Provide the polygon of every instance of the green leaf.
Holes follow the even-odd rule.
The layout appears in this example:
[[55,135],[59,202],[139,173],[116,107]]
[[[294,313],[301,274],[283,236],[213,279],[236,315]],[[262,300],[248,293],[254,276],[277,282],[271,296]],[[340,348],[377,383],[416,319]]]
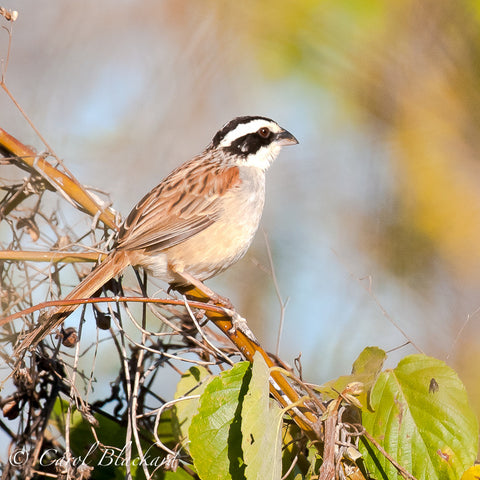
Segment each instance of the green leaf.
[[249,362],[239,362],[231,370],[223,372],[217,377],[212,379],[201,396],[197,415],[193,417],[189,430],[190,450],[198,475],[204,480],[221,480],[235,478],[242,478],[244,469],[241,447],[240,413],[242,408],[242,402],[247,390],[250,375]]
[[[178,402],[172,410],[172,425],[175,436],[178,442],[182,443],[183,447],[188,451],[189,450],[188,441],[188,431],[190,427],[193,416],[197,414],[199,399],[194,399],[196,398]],[[178,382],[175,394],[175,399],[195,395],[201,395],[207,386],[209,378],[214,378],[204,367],[198,366],[194,366],[182,375],[181,380]]]
[[169,480],[190,480],[193,478],[197,478],[188,473],[184,470],[180,468],[178,468],[175,472],[171,471],[167,471],[159,473],[157,470],[157,473],[152,477],[156,479]]
[[241,432],[242,430],[242,449],[244,453],[244,460],[246,465],[245,472],[246,478],[252,479],[259,478],[269,480],[280,479],[282,475],[282,444],[281,440],[283,411],[269,397],[269,369],[261,355],[256,353],[254,359],[251,378],[247,393],[243,402]]
[[[386,371],[380,375],[372,391],[371,399],[375,412],[363,412],[363,423],[366,429],[387,452],[405,469],[419,479],[458,479],[467,467],[473,464],[476,456],[478,444],[478,425],[476,417],[469,405],[465,389],[455,372],[442,361],[423,355],[412,355],[403,359],[395,369]],[[371,445],[364,442],[361,446],[368,470],[377,478],[397,478],[397,472],[390,462]]]
[[353,382],[359,382],[363,384],[364,392],[357,397],[362,406],[362,410],[372,409],[370,405],[370,393],[375,381],[381,370],[387,354],[381,349],[377,347],[366,347],[355,361],[352,368],[352,374],[343,376],[328,382],[321,386],[314,388],[324,395],[333,399],[337,398],[339,394],[345,389],[347,385]]
[[318,474],[321,464],[321,458],[317,448],[312,445],[308,447],[308,455],[307,462],[309,463],[309,467],[307,473],[305,477],[306,480],[310,480],[313,478],[318,478]]
[[352,368],[352,375],[368,375],[373,377],[377,375],[380,371],[386,358],[386,353],[381,349],[377,347],[366,347],[355,361]]

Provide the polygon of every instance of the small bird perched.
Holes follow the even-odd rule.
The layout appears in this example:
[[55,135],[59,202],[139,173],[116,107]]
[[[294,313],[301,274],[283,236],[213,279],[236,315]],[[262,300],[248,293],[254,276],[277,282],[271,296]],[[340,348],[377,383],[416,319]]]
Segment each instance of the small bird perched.
[[[244,256],[249,247],[258,228],[263,209],[265,196],[265,172],[278,155],[282,146],[298,144],[296,138],[269,118],[258,116],[242,116],[231,120],[220,129],[203,152],[173,171],[135,206],[121,226],[112,252],[75,288],[65,297],[65,301],[88,298],[101,288],[108,281],[122,272],[127,266],[142,267],[156,277],[176,286],[187,286],[192,280],[203,281],[223,271]],[[37,343],[66,319],[79,305],[65,305],[57,308],[45,316],[39,325],[27,335],[20,346],[21,350]]]

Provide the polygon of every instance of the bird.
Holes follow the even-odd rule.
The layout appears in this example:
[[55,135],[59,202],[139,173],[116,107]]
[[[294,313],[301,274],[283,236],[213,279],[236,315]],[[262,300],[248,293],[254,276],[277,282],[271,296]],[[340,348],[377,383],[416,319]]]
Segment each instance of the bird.
[[[268,168],[277,157],[282,147],[299,143],[296,138],[272,119],[261,116],[239,116],[225,124],[214,136],[203,152],[175,169],[137,203],[121,225],[113,248],[104,261],[99,264],[65,297],[65,301],[88,298],[101,289],[107,282],[121,274],[128,266],[141,267],[150,274],[176,287],[202,282],[224,271],[245,255],[259,226],[265,200],[265,175]],[[72,304],[61,306],[44,314],[32,331],[25,336],[20,345],[22,352],[35,345],[58,327],[79,305]]]

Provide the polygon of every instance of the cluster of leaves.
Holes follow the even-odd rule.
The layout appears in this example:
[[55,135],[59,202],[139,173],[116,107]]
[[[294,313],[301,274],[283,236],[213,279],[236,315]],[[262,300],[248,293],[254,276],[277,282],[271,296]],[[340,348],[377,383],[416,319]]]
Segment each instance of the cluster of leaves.
[[[404,358],[395,369],[384,371],[377,376],[385,352],[370,347],[362,353],[354,365],[352,375],[341,378],[318,389],[333,396],[356,381],[365,387],[355,403],[361,408],[363,426],[375,443],[373,445],[365,435],[359,445],[365,471],[373,478],[394,478],[399,471],[408,472],[417,478],[457,479],[475,460],[478,444],[478,423],[469,405],[464,387],[453,370],[440,361],[423,355],[414,355]],[[185,407],[177,406],[177,415],[183,426],[184,439],[188,438],[194,465],[202,479],[237,478],[236,473],[240,470],[249,478],[281,478],[283,451],[283,464],[290,465],[294,453],[287,446],[293,439],[287,423],[283,423],[282,418],[285,413],[270,401],[268,395],[268,371],[257,358],[250,375],[247,365],[241,363],[210,381],[206,387],[203,381],[198,403]],[[295,455],[306,455],[291,472],[288,478],[315,478],[318,454],[307,446],[306,453],[297,448]],[[178,393],[189,387],[191,373],[180,382]]]
[[[466,480],[474,477],[478,440],[478,422],[469,405],[463,385],[453,370],[439,360],[420,354],[405,357],[396,368],[380,372],[386,354],[378,348],[366,348],[354,363],[352,374],[313,388],[323,397],[326,407],[321,424],[336,413],[330,406],[340,403],[361,413],[362,427],[357,424],[355,438],[343,451],[340,433],[350,426],[345,414],[336,424],[334,441],[341,456],[335,459],[336,478],[349,478],[355,472],[356,478],[389,479],[401,474],[404,478],[431,479],[458,479],[470,467],[462,478]],[[269,396],[269,369],[258,354],[253,364],[241,362],[215,376],[202,366],[191,367],[179,381],[172,409],[163,411],[158,433],[166,449],[173,448],[170,458],[151,442],[151,433],[142,432],[145,443],[145,452],[134,452],[147,463],[162,467],[164,478],[191,478],[197,475],[203,480],[234,479],[276,479],[285,478],[293,480],[322,478],[322,468],[326,461],[313,443],[307,441],[291,420],[286,409],[281,409]],[[109,478],[112,473],[120,477],[125,473],[124,457],[126,448],[118,440],[126,437],[122,427],[105,417],[96,416],[101,424],[96,453],[85,451],[85,446],[93,444],[88,423],[77,413],[71,416],[72,449],[75,458],[84,458],[89,465],[95,465],[95,478]],[[51,418],[60,432],[65,431],[64,417],[65,403],[59,403]],[[135,464],[132,470],[134,478],[143,478],[143,470]],[[346,393],[349,385],[356,385],[354,396]],[[332,440],[324,429],[324,447]],[[179,462],[183,468],[173,471],[166,471],[167,464],[175,470]]]

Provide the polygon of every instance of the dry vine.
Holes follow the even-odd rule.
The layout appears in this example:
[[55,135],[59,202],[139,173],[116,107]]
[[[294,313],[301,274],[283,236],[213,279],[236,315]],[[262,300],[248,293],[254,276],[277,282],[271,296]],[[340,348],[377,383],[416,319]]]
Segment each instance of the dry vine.
[[[219,305],[205,303],[214,295],[208,288],[187,290],[185,296],[165,291],[140,272],[136,272],[136,280],[113,281],[104,287],[105,298],[84,299],[80,315],[72,314],[63,328],[40,343],[35,350],[15,359],[12,352],[24,333],[36,324],[39,308],[49,308],[60,303],[68,288],[80,281],[89,271],[93,262],[100,261],[111,246],[120,218],[111,208],[107,193],[85,189],[59,160],[9,92],[5,82],[5,65],[0,85],[38,134],[46,149],[44,153],[37,153],[0,128],[0,161],[4,178],[0,178],[0,226],[2,234],[0,257],[0,354],[3,360],[1,377],[2,391],[1,404],[5,420],[0,420],[0,428],[10,443],[8,461],[3,464],[3,478],[32,478],[38,473],[51,478],[89,478],[92,468],[83,460],[102,459],[124,467],[128,476],[133,477],[132,465],[142,469],[148,479],[158,470],[182,468],[191,475],[188,455],[171,435],[162,438],[162,414],[175,404],[195,397],[195,392],[171,402],[163,397],[167,380],[170,391],[188,367],[201,365],[214,375],[242,358],[251,360],[258,351],[271,368],[271,393],[296,423],[299,439],[288,442],[296,447],[292,470],[297,462],[305,462],[305,445],[309,439],[325,456],[319,478],[345,478],[358,469],[346,453],[355,451],[359,432],[345,418],[345,407],[338,401],[330,414],[315,392],[288,371],[274,366],[283,364],[266,353],[253,338],[232,328],[232,312]],[[91,439],[90,448],[81,459],[73,455],[80,430]],[[104,433],[108,430],[123,434],[114,442]],[[217,334],[210,319],[225,335]],[[156,459],[155,463],[146,461],[147,456]]]
[[[85,199],[91,194],[50,162],[45,154],[41,158],[1,130],[0,142],[4,165],[10,168],[9,177],[2,180],[1,189],[5,192],[0,204],[4,228],[9,238],[4,244],[0,266],[2,316],[0,353],[4,360],[3,384],[8,394],[2,398],[3,415],[16,424],[16,430],[1,420],[0,427],[10,438],[10,457],[4,468],[4,478],[31,478],[40,468],[43,475],[87,478],[91,468],[73,455],[73,447],[79,414],[89,426],[94,451],[90,453],[124,465],[128,476],[135,459],[148,456],[161,459],[160,465],[139,462],[148,479],[157,468],[183,468],[189,471],[187,454],[172,439],[162,440],[158,433],[161,412],[172,405],[157,390],[162,378],[181,375],[190,365],[201,365],[214,374],[244,357],[251,360],[255,352],[260,352],[272,367],[275,363],[254,340],[232,329],[231,313],[221,306],[203,303],[210,294],[210,290],[187,292],[187,296],[175,296],[157,287],[155,299],[147,295],[153,284],[138,272],[136,282],[111,282],[105,288],[106,298],[85,299],[81,315],[73,315],[67,322],[76,326],[62,328],[19,361],[12,356],[13,348],[24,331],[35,325],[37,310],[61,304],[61,300],[47,301],[64,296],[66,287],[80,281],[89,270],[84,264],[102,258],[113,238],[112,230],[106,226],[112,217],[107,194],[100,201],[97,192],[94,198],[101,207],[92,219],[70,226],[77,209],[90,213],[75,196],[60,209],[54,181],[50,182],[51,175],[66,175],[71,180],[62,182],[62,195],[72,196],[69,185]],[[272,393],[307,435],[322,450],[323,423],[315,420],[326,410],[314,393],[292,374],[278,368],[272,370]],[[103,439],[106,420],[123,431],[122,448],[107,444]],[[106,379],[102,371],[102,384],[111,386],[105,390],[96,380],[104,366],[103,358],[109,358],[110,371]],[[209,318],[234,342],[235,348],[206,324]],[[30,175],[25,179],[17,179],[19,168]],[[41,159],[42,163],[26,160],[27,156]],[[334,435],[329,441],[334,445],[339,441]],[[75,347],[71,354],[66,347]],[[97,329],[91,324],[94,317]],[[337,458],[335,466],[343,462]]]

